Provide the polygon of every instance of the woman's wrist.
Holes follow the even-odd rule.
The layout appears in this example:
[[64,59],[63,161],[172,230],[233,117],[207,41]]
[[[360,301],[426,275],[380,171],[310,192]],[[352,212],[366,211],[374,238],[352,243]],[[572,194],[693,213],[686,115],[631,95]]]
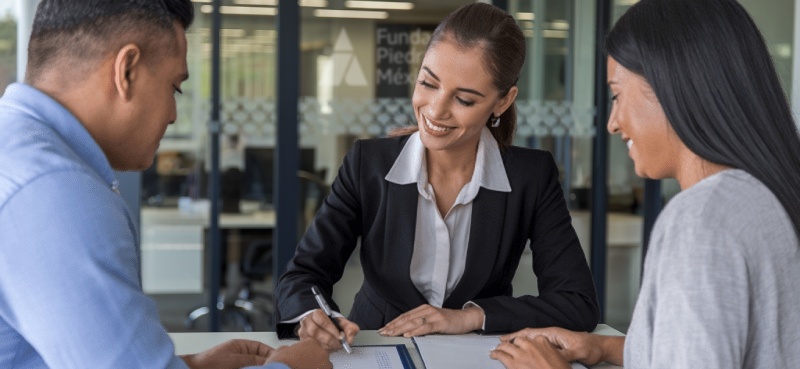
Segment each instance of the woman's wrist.
[[623,359],[624,337],[599,335],[598,335],[592,335],[595,339],[595,344],[593,346],[599,350],[599,358],[598,362],[607,362],[616,365],[623,365]]
[[484,326],[485,318],[485,314],[482,308],[474,304],[470,304],[462,310],[468,315],[467,321],[470,322],[467,328],[467,332],[482,331]]

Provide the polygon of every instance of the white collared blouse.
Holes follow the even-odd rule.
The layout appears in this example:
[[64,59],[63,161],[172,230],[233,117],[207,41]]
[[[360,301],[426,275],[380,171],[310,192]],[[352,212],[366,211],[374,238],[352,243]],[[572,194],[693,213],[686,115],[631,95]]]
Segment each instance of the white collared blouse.
[[412,134],[385,179],[391,182],[402,185],[416,183],[419,192],[414,247],[409,272],[413,284],[432,306],[440,307],[455,288],[464,273],[472,216],[472,203],[479,191],[480,187],[501,192],[512,192],[500,153],[498,144],[488,129],[484,127],[480,137],[474,171],[470,182],[464,185],[452,206],[446,214],[440,214],[436,205],[434,189],[428,181],[425,153],[425,148],[419,136],[419,132]]

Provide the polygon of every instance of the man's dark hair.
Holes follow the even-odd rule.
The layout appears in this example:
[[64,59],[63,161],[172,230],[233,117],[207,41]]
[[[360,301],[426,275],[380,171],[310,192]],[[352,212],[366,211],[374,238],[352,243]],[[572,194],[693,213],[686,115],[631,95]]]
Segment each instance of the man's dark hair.
[[765,184],[782,204],[800,235],[800,139],[796,125],[762,35],[744,8],[736,0],[642,0],[630,8],[619,20],[606,37],[605,51],[623,67],[645,78],[652,87],[675,133],[692,152],[710,162],[744,170]]
[[190,26],[194,18],[194,9],[191,0],[42,0],[36,11],[29,47],[26,80],[30,82],[36,79],[44,69],[56,63],[73,68],[76,73],[85,74],[98,61],[128,43],[135,43],[141,48],[143,61],[151,62],[158,60],[157,56],[168,54],[170,49],[175,49],[176,39],[164,35],[174,35],[174,24],[176,20],[185,30]]

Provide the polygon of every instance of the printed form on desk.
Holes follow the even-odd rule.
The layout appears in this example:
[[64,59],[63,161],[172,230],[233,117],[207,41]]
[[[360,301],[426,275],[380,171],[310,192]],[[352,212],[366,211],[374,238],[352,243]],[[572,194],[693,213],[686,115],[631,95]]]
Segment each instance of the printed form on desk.
[[[447,369],[451,368],[468,369],[505,369],[502,363],[489,357],[490,351],[500,343],[499,336],[484,336],[473,334],[467,335],[433,335],[414,337],[413,340],[427,369]],[[587,367],[579,363],[572,363],[572,369],[584,369]]]
[[353,351],[352,354],[348,354],[341,350],[330,354],[330,359],[335,369],[416,369],[405,345],[398,345],[352,346]]

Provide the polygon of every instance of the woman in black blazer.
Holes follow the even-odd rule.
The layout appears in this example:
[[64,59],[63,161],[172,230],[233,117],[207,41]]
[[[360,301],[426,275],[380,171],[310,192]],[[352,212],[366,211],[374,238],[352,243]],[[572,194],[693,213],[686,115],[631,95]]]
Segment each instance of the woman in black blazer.
[[[397,137],[357,141],[344,160],[329,194],[298,246],[296,253],[275,289],[278,336],[313,337],[331,349],[339,348],[341,335],[316,302],[310,287],[317,286],[335,312],[339,308],[331,298],[332,287],[341,277],[346,263],[361,237],[361,262],[365,277],[348,318],[337,318],[347,340],[351,341],[359,329],[380,329],[380,334],[411,336],[433,333],[508,332],[528,327],[557,326],[580,331],[593,331],[600,316],[591,275],[568,212],[553,159],[547,152],[511,146],[516,118],[514,103],[518,90],[515,85],[525,58],[525,38],[511,15],[484,2],[465,5],[444,19],[434,32],[425,55],[412,101],[419,126]],[[539,296],[512,297],[511,283],[527,242],[532,251],[534,273],[538,276]]]

